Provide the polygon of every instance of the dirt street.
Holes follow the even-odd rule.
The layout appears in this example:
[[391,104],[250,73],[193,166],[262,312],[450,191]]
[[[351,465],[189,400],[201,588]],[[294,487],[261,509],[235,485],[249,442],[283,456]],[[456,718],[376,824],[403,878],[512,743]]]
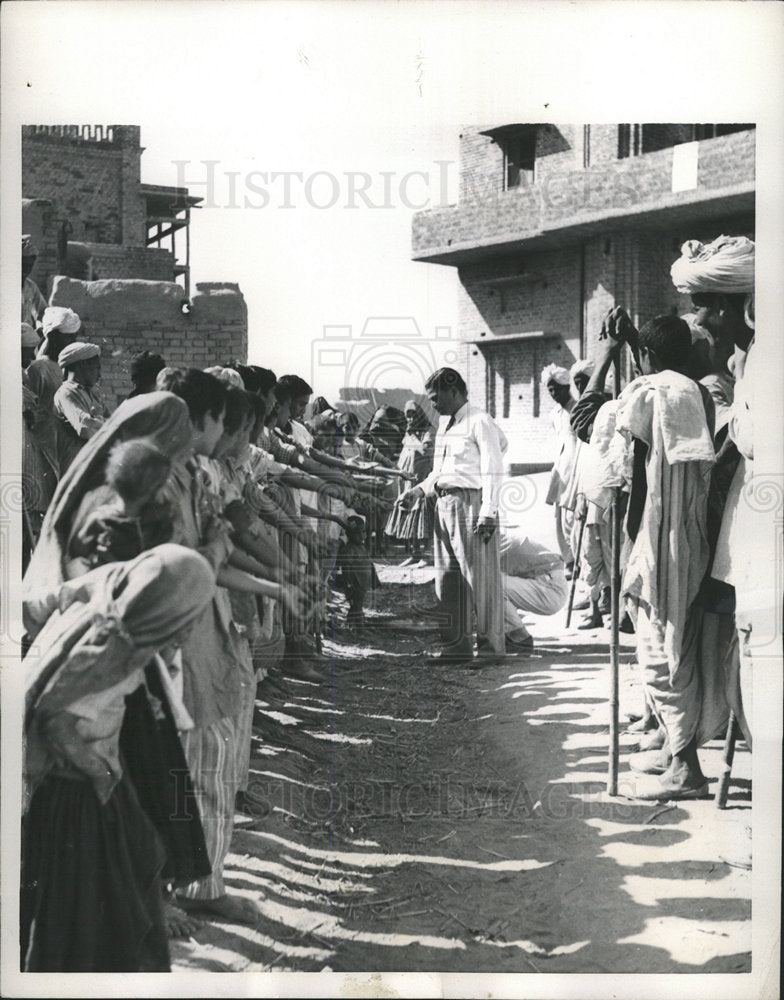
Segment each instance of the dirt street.
[[[331,661],[323,684],[292,682],[285,700],[258,703],[252,768],[256,787],[273,805],[272,815],[256,821],[239,817],[226,877],[231,890],[257,899],[262,916],[257,928],[208,922],[191,941],[173,942],[174,970],[402,971],[596,973],[744,972],[751,967],[751,872],[729,864],[748,850],[751,821],[750,756],[742,742],[736,755],[728,810],[718,812],[714,800],[660,804],[606,796],[608,632],[565,631],[563,613],[528,625],[537,643],[532,653],[503,659],[481,669],[426,665],[421,653],[434,639],[432,570],[404,570],[379,562],[382,585],[365,630],[345,631],[343,607],[325,649]],[[624,637],[621,673],[621,714],[640,709],[642,699],[631,637]],[[719,741],[700,751],[714,793],[721,763]],[[634,737],[622,737],[620,790],[632,791],[633,775],[626,762]]]

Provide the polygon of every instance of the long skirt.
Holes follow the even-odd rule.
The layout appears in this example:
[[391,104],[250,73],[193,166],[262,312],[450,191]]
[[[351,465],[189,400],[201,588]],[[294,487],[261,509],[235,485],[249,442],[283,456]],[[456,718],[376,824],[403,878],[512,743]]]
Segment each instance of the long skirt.
[[396,502],[388,517],[385,528],[385,533],[391,537],[404,541],[426,543],[433,534],[433,524],[432,507],[425,496],[417,499],[410,509],[406,509]]
[[140,807],[130,781],[124,776],[105,805],[101,804],[91,784],[85,780],[49,774],[37,788],[23,822],[20,933],[22,971],[37,972],[161,972],[170,970],[168,944],[163,919],[159,877],[165,856],[153,826]]
[[178,734],[155,667],[151,665],[146,671],[146,678],[152,694],[160,700],[164,717],[156,719],[143,686],[126,698],[126,711],[120,736],[120,745],[126,771],[134,786],[139,802],[158,832],[165,849],[166,857],[162,872],[163,880],[179,887],[210,874],[211,869],[192,779]]

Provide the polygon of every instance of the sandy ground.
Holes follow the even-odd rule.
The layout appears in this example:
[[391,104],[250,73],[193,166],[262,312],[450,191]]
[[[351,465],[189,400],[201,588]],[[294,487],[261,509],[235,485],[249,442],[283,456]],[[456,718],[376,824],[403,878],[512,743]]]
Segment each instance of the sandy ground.
[[[226,874],[231,891],[256,899],[262,916],[255,927],[209,922],[190,940],[171,943],[174,970],[257,971],[400,971],[598,973],[745,972],[751,967],[751,872],[729,863],[749,852],[751,819],[750,753],[739,743],[727,810],[719,811],[712,799],[668,804],[607,796],[608,634],[564,629],[564,615],[530,620],[534,652],[497,661],[480,669],[427,665],[421,655],[434,639],[432,570],[400,570],[400,552],[378,565],[382,584],[364,630],[346,631],[341,606],[324,649],[330,658],[323,683],[290,682],[286,698],[258,699],[251,782],[273,806],[272,814],[258,821],[239,816]],[[631,637],[624,637],[621,671],[621,714],[640,709],[642,699]],[[714,791],[721,766],[721,745],[716,741],[699,752]],[[623,736],[619,791],[633,796],[634,776],[626,763],[635,737]],[[528,516],[540,533],[547,533],[549,511],[537,507]]]

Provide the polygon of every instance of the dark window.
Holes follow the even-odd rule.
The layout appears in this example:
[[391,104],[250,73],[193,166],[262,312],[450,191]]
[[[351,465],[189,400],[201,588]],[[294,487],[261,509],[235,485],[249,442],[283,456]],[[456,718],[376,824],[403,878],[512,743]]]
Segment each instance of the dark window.
[[754,123],[743,123],[741,124],[696,124],[693,126],[694,132],[694,139],[699,140],[713,138],[755,128]]
[[642,151],[642,126],[638,124],[619,124],[618,141],[618,158],[621,159],[639,155]]
[[505,190],[533,183],[536,153],[536,135],[535,130],[528,130],[513,133],[506,138],[502,145],[504,153],[505,179]]
[[618,132],[618,158],[622,159],[673,147],[680,144],[696,140],[708,139],[754,128],[754,124],[670,124],[651,123],[647,124],[620,124]]

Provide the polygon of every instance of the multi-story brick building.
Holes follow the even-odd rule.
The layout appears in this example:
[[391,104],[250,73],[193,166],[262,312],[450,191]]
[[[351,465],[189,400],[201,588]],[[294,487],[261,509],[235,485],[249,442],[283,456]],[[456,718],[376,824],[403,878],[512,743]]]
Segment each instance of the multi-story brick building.
[[532,465],[551,459],[550,411],[553,403],[540,385],[541,368],[553,361],[568,368],[577,358],[594,356],[602,315],[615,304],[625,307],[638,325],[663,312],[686,313],[691,303],[670,284],[669,268],[686,238],[712,239],[720,233],[754,235],[755,131],[751,124],[725,125],[682,124],[602,125],[507,124],[465,130],[460,137],[459,204],[419,212],[413,217],[412,259],[459,268],[462,360],[472,400],[492,413],[509,437],[511,464]]
[[[145,184],[141,180],[140,127],[127,125],[89,126],[35,126],[22,128],[23,225],[34,237],[40,252],[33,277],[42,288],[48,287],[55,273],[88,280],[111,278],[136,278],[173,281],[178,278],[189,292],[189,212],[203,200],[190,195],[185,188]],[[180,232],[180,248],[174,241]]]
[[191,196],[186,188],[141,183],[140,127],[125,125],[35,125],[22,128],[22,224],[37,246],[38,256],[31,276],[53,305],[70,306],[80,315],[89,339],[102,347],[102,387],[108,402],[115,403],[129,391],[129,367],[133,354],[146,349],[163,355],[169,364],[206,366],[247,356],[247,308],[238,285],[226,282],[197,283],[194,296],[190,294],[190,213],[203,199]]

